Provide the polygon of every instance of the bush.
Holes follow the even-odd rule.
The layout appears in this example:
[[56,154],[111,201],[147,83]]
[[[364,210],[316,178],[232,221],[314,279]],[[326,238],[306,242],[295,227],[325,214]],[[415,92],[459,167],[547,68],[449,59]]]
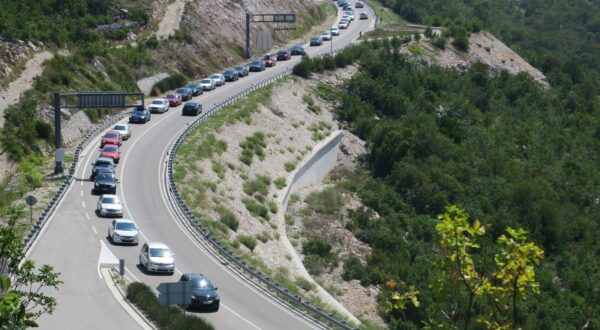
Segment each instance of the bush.
[[303,78],[309,78],[310,76],[311,70],[310,59],[306,56],[305,56],[300,63],[295,66],[294,65],[293,71],[292,71],[294,75],[299,76]]
[[274,182],[275,186],[279,189],[280,189],[284,188],[287,184],[287,180],[286,179],[282,177],[278,177]]
[[244,204],[247,210],[254,216],[260,217],[266,220],[269,220],[269,209],[263,205],[259,203],[253,199],[247,198],[243,198],[242,201]]
[[256,239],[250,236],[246,235],[238,235],[237,239],[241,244],[245,246],[251,251],[253,251],[255,248],[257,243]]
[[312,285],[310,281],[303,277],[296,277],[295,282],[296,285],[306,291],[310,291],[312,289]]
[[170,90],[172,90],[185,85],[187,81],[186,77],[178,73],[174,73],[168,77],[154,84],[151,90],[151,96],[157,96]]
[[312,239],[305,240],[302,244],[302,253],[306,255],[317,255],[321,257],[326,257],[331,253],[332,247],[329,243],[319,238],[310,238]]
[[271,182],[268,176],[261,175],[257,175],[254,180],[250,181],[245,181],[243,185],[243,190],[247,195],[252,196],[256,193],[262,196],[267,196]]
[[233,231],[237,231],[237,230],[239,226],[239,221],[233,212],[226,208],[222,206],[220,206],[216,209],[220,216],[220,221]]
[[215,328],[208,322],[201,318],[185,314],[183,310],[174,306],[163,306],[158,303],[157,298],[150,287],[143,283],[135,282],[127,285],[127,290],[126,297],[146,315],[150,321],[157,325],[159,329],[170,329],[183,330],[187,329],[194,330],[211,330]]

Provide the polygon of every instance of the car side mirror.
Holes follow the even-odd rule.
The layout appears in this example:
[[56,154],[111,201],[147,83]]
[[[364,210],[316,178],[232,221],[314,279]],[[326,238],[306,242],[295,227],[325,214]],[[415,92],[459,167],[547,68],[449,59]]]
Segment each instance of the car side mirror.
[[92,162],[91,165],[94,165],[96,163]]
[[214,287],[215,292],[217,289],[218,291],[218,287]]

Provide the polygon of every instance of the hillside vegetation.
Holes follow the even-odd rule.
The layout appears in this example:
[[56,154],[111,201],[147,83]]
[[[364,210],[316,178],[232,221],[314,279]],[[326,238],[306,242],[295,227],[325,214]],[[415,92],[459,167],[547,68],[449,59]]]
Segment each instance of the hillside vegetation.
[[[368,171],[364,179],[344,184],[354,188],[368,208],[352,212],[352,221],[346,226],[373,248],[366,265],[351,257],[345,263],[345,279],[358,279],[364,284],[378,284],[386,288],[380,296],[380,308],[392,328],[402,329],[423,327],[476,328],[520,327],[528,329],[575,329],[600,327],[600,283],[597,270],[600,265],[598,200],[600,135],[597,70],[590,58],[597,46],[590,23],[594,5],[589,3],[556,1],[549,8],[537,8],[534,2],[525,2],[522,9],[509,2],[470,1],[471,10],[463,1],[436,2],[386,1],[407,20],[437,25],[443,23],[457,31],[472,31],[474,26],[487,26],[491,29],[511,28],[513,38],[517,31],[527,32],[530,38],[509,39],[519,52],[527,56],[546,73],[553,88],[547,91],[525,74],[511,75],[503,71],[491,77],[485,64],[475,64],[464,74],[434,66],[425,66],[408,60],[397,51],[404,40],[398,39],[370,42],[354,48],[362,67],[340,98],[339,118],[349,124],[353,132],[367,141],[368,152],[364,159]],[[529,240],[544,250],[545,260],[537,267],[539,251],[529,267],[536,272],[529,287],[514,295],[515,301],[502,302],[506,295],[495,292],[486,295],[487,286],[503,286],[498,270],[506,244],[506,235],[524,243]],[[448,245],[442,224],[437,218],[441,213],[446,218],[466,219],[468,261],[476,267],[464,273],[473,275],[461,279],[456,268],[448,267]],[[550,34],[557,20],[549,19],[553,15],[559,20],[568,16],[582,25],[570,28],[572,40],[563,43]],[[328,64],[313,60],[303,65],[313,70],[327,69]],[[461,283],[482,283],[481,290],[468,291]],[[473,14],[485,9],[484,16],[498,19],[489,23]],[[526,232],[510,231],[522,227]],[[481,228],[486,232],[476,239]],[[461,207],[447,209],[452,203]]]

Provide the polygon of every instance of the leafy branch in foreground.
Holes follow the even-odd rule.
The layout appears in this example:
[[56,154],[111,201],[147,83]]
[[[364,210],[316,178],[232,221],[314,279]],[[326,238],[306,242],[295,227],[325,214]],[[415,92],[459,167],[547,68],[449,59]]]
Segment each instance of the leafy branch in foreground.
[[51,266],[45,264],[36,271],[34,262],[26,259],[23,250],[24,245],[22,236],[16,226],[17,220],[25,214],[23,208],[9,207],[2,212],[3,222],[0,226],[0,275],[0,285],[3,291],[7,291],[0,301],[0,328],[19,329],[37,326],[35,320],[44,314],[54,312],[56,305],[56,298],[44,294],[44,289],[51,287],[57,289],[62,282],[59,278],[60,273],[55,272]]

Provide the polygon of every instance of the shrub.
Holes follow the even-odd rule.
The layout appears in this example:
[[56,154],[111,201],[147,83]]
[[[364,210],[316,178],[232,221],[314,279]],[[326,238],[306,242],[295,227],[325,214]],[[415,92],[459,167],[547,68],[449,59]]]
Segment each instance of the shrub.
[[243,235],[238,235],[237,239],[241,244],[245,246],[251,251],[253,251],[255,248],[257,243],[256,239],[250,236],[241,234]]
[[258,234],[257,233],[256,238],[259,240],[264,243],[265,243],[271,239],[272,239],[271,235],[267,232],[262,232]]
[[286,162],[284,165],[286,171],[289,172],[293,171],[296,167],[297,166],[297,162],[293,161],[289,161],[291,162]]
[[159,329],[171,329],[182,330],[186,329],[195,330],[209,330],[215,328],[208,322],[201,318],[185,314],[183,310],[174,306],[164,306],[159,304],[151,288],[143,283],[135,282],[127,285],[127,290],[126,297],[144,313],[151,321],[157,325]]
[[242,149],[242,153],[239,160],[247,165],[251,165],[254,155],[259,156],[259,159],[263,160],[265,156],[264,149],[266,146],[265,135],[261,132],[255,132],[250,136],[246,137],[246,139],[239,144]]
[[302,250],[303,254],[308,255],[316,255],[320,257],[324,257],[328,256],[331,252],[332,246],[327,242],[319,238],[310,238],[312,239],[305,240],[302,244]]
[[295,282],[296,285],[306,291],[310,291],[312,289],[312,285],[310,281],[303,277],[296,277]]
[[232,211],[222,206],[220,206],[216,209],[220,216],[220,221],[233,231],[237,231],[237,230],[239,226],[239,221],[235,215]]
[[300,63],[295,66],[294,65],[293,71],[292,71],[294,75],[299,76],[303,78],[308,78],[310,77],[311,69],[310,60],[306,55]]
[[287,180],[286,179],[282,177],[277,177],[279,178],[275,179],[274,183],[277,188],[280,189],[284,188],[287,184]]
[[260,217],[266,220],[269,220],[269,214],[268,216],[269,209],[255,201],[254,199],[247,198],[243,198],[242,201],[244,204],[246,208],[251,214],[255,216]]
[[257,175],[254,180],[250,181],[245,181],[243,185],[243,190],[247,195],[252,196],[256,193],[262,196],[267,196],[271,182],[269,177],[262,175]]
[[276,214],[278,212],[278,208],[277,203],[273,201],[269,201],[268,204],[269,209],[271,213]]
[[329,187],[319,192],[314,192],[310,194],[304,201],[315,211],[319,213],[328,214],[333,214],[340,210],[342,206],[343,202],[341,193],[333,187]]
[[151,90],[151,96],[157,96],[167,91],[172,90],[181,86],[185,85],[187,81],[186,77],[178,73],[174,73],[168,77],[154,84]]

